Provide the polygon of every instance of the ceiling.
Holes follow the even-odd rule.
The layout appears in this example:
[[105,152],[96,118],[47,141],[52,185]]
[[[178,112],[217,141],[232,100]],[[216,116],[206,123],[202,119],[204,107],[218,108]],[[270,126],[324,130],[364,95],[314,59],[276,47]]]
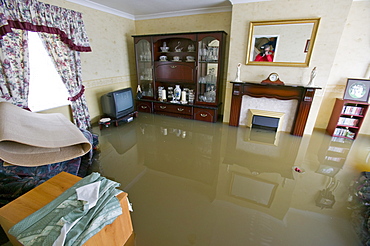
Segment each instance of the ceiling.
[[232,2],[249,2],[252,0],[169,0],[171,1],[165,0],[66,0],[75,3],[121,16],[128,18],[137,20],[178,16],[204,13],[219,12],[231,11]]
[[[88,7],[106,12],[130,19],[137,20],[150,19],[179,16],[199,14],[221,12],[231,11],[232,5],[243,3],[269,1],[275,1],[273,0],[67,0],[67,1],[79,4]],[[370,1],[370,0],[352,0],[355,1]]]

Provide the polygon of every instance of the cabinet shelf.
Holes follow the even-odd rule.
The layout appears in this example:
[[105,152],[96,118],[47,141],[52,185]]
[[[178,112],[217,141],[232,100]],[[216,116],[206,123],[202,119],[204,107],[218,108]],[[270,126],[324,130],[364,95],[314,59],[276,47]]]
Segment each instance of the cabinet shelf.
[[168,60],[170,61],[155,61],[155,63],[160,63],[162,64],[167,63],[171,63],[175,64],[184,63],[188,64],[195,63],[195,61],[185,61],[179,60],[181,61]]
[[342,125],[338,124],[337,127],[342,127],[349,128],[353,128],[357,129],[360,127],[347,125]]
[[175,51],[159,51],[159,53],[166,54],[186,54],[188,53],[193,54],[197,52],[193,51],[183,51],[179,52]]
[[333,137],[345,138],[346,139],[354,140],[354,138],[343,136],[337,135],[333,135]]
[[199,63],[214,63],[216,64],[220,61],[216,60],[211,60],[209,61],[199,61]]
[[357,117],[361,117],[361,118],[365,116],[361,115],[351,114],[340,114],[343,116]]

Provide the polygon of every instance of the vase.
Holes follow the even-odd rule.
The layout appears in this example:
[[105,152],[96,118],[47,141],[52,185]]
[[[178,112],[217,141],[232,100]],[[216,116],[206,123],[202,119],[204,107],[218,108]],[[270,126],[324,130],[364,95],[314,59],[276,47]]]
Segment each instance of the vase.
[[176,85],[174,91],[174,100],[178,101],[179,99],[180,101],[181,95],[181,89],[179,85]]

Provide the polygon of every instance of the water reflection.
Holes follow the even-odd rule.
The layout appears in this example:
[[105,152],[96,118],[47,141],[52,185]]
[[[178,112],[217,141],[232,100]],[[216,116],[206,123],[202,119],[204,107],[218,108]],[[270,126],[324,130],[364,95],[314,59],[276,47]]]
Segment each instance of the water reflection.
[[[224,163],[231,164],[236,164],[247,169],[251,172],[256,173],[273,173],[280,174],[281,177],[293,179],[292,167],[296,164],[296,160],[302,137],[295,137],[285,132],[273,132],[259,129],[239,127],[229,131],[227,136],[228,138],[226,148]],[[252,138],[251,136],[256,136]]]
[[316,200],[316,206],[320,207],[321,209],[328,208],[332,209],[335,202],[335,197],[333,194],[335,190],[338,186],[340,182],[334,178],[330,177],[327,187],[319,192],[318,196]]
[[[369,146],[368,136],[363,141],[361,136],[354,142],[334,143],[332,138],[321,131],[315,131],[312,136],[297,137],[284,132],[274,133],[242,127],[232,127],[219,123],[214,124],[154,115],[142,114],[132,122],[121,126],[94,130],[100,134],[101,153],[100,166],[94,168],[105,176],[120,182],[135,207],[132,215],[137,246],[176,245],[291,245],[358,245],[358,241],[350,222],[351,211],[347,209],[348,201],[348,187],[359,172],[356,168],[366,165]],[[296,166],[306,171],[302,173],[294,171]]]

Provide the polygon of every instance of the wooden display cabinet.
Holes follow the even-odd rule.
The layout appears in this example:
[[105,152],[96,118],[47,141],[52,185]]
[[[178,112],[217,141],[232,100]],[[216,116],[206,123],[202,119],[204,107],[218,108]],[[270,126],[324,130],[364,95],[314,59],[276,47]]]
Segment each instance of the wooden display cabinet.
[[326,130],[330,135],[337,137],[352,139],[356,139],[359,132],[364,119],[368,110],[369,104],[365,102],[360,102],[349,100],[345,100],[337,98]]
[[[226,33],[222,31],[204,32],[183,33],[148,35],[134,35],[137,74],[138,78],[138,84],[142,91],[142,97],[137,100],[137,110],[141,112],[160,114],[170,116],[204,121],[209,122],[216,122],[220,111],[221,101],[221,86],[223,78],[224,66],[223,62],[224,58]],[[174,100],[174,90],[177,84],[186,94],[186,98]],[[163,88],[166,92],[161,92]]]

